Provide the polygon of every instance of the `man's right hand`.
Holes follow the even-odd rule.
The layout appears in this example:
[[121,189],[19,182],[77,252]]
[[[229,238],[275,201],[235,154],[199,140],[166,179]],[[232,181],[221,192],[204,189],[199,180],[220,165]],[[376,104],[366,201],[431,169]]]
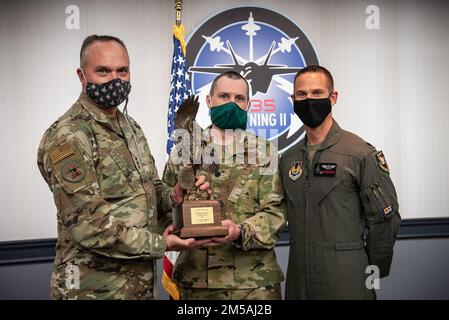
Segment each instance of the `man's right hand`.
[[172,233],[174,229],[173,225],[169,225],[163,232],[163,236],[166,242],[167,246],[166,251],[175,251],[192,249],[204,246],[213,241],[210,239],[196,240],[193,238],[182,239]]

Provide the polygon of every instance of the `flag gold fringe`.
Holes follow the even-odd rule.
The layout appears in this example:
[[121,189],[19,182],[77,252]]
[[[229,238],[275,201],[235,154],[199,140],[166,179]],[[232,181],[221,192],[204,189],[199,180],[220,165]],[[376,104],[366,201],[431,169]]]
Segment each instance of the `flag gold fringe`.
[[163,273],[162,280],[162,284],[164,288],[171,297],[175,300],[180,300],[180,294],[179,289],[177,286],[169,276],[164,272]]
[[173,26],[173,36],[180,41],[181,47],[185,58],[186,56],[186,46],[184,38],[184,34],[185,30],[183,25],[181,23],[179,26],[175,24]]

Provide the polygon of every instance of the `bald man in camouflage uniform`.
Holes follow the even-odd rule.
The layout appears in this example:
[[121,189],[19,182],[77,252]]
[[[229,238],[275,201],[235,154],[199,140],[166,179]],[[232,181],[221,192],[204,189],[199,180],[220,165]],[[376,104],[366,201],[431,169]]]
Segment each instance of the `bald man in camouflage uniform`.
[[88,95],[89,87],[108,89],[100,84],[112,79],[117,88],[126,88],[129,80],[129,61],[126,49],[120,39],[108,36],[91,36],[86,39],[81,50],[81,68],[77,70],[84,90],[74,105],[45,132],[38,150],[38,165],[42,175],[52,191],[57,209],[58,240],[51,282],[51,295],[53,299],[153,299],[154,260],[163,256],[166,250],[185,248],[196,243],[193,239],[182,240],[166,231],[162,236],[164,213],[173,208],[173,202],[179,203],[179,187],[172,188],[162,183],[158,176],[154,161],[142,130],[134,120],[117,109],[116,101],[111,102],[112,109],[94,102],[95,96]]
[[[215,242],[200,248],[182,252],[176,262],[173,275],[174,280],[180,288],[182,299],[218,299],[222,300],[247,299],[281,299],[280,284],[284,278],[276,259],[274,249],[279,233],[283,229],[286,220],[283,205],[283,190],[272,189],[278,185],[272,180],[277,169],[277,151],[266,141],[244,131],[232,136],[233,142],[227,145],[216,143],[217,139],[212,139],[214,132],[219,136],[224,131],[213,124],[202,134],[206,139],[206,150],[212,151],[216,158],[221,159],[218,174],[212,174],[210,179],[213,192],[213,198],[222,202],[224,206],[222,210],[223,218],[222,224],[229,228],[229,235],[225,238],[214,238]],[[227,73],[216,78],[208,98],[208,105],[212,107],[232,100],[245,111],[248,106],[248,87],[245,79],[234,73]],[[176,157],[182,157],[181,148],[173,150],[164,170],[163,180],[169,185],[176,185],[180,166]],[[208,172],[199,170],[198,174],[208,174]],[[258,156],[251,159],[251,155]]]

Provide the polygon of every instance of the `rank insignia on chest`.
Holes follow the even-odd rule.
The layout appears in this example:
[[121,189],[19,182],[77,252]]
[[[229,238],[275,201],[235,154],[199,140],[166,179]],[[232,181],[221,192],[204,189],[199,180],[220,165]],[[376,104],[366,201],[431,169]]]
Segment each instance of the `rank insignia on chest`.
[[293,162],[291,165],[291,167],[289,173],[289,177],[293,180],[295,181],[296,180],[301,176],[303,171],[302,168],[302,161],[298,162]]
[[335,177],[337,168],[337,164],[333,163],[316,163],[315,165],[314,172],[314,176],[327,177]]

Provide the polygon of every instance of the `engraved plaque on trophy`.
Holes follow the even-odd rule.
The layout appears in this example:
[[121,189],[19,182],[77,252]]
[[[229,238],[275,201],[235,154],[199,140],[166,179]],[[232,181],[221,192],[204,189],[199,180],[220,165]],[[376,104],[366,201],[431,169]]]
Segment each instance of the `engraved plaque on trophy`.
[[224,236],[228,235],[228,228],[221,225],[222,218],[220,202],[216,200],[204,199],[200,192],[196,191],[194,186],[195,180],[195,176],[193,167],[182,167],[178,175],[178,181],[183,189],[188,190],[185,199],[191,199],[193,194],[194,200],[186,200],[180,205],[175,208],[173,212],[173,217],[174,233],[183,238],[196,238],[220,236]]

